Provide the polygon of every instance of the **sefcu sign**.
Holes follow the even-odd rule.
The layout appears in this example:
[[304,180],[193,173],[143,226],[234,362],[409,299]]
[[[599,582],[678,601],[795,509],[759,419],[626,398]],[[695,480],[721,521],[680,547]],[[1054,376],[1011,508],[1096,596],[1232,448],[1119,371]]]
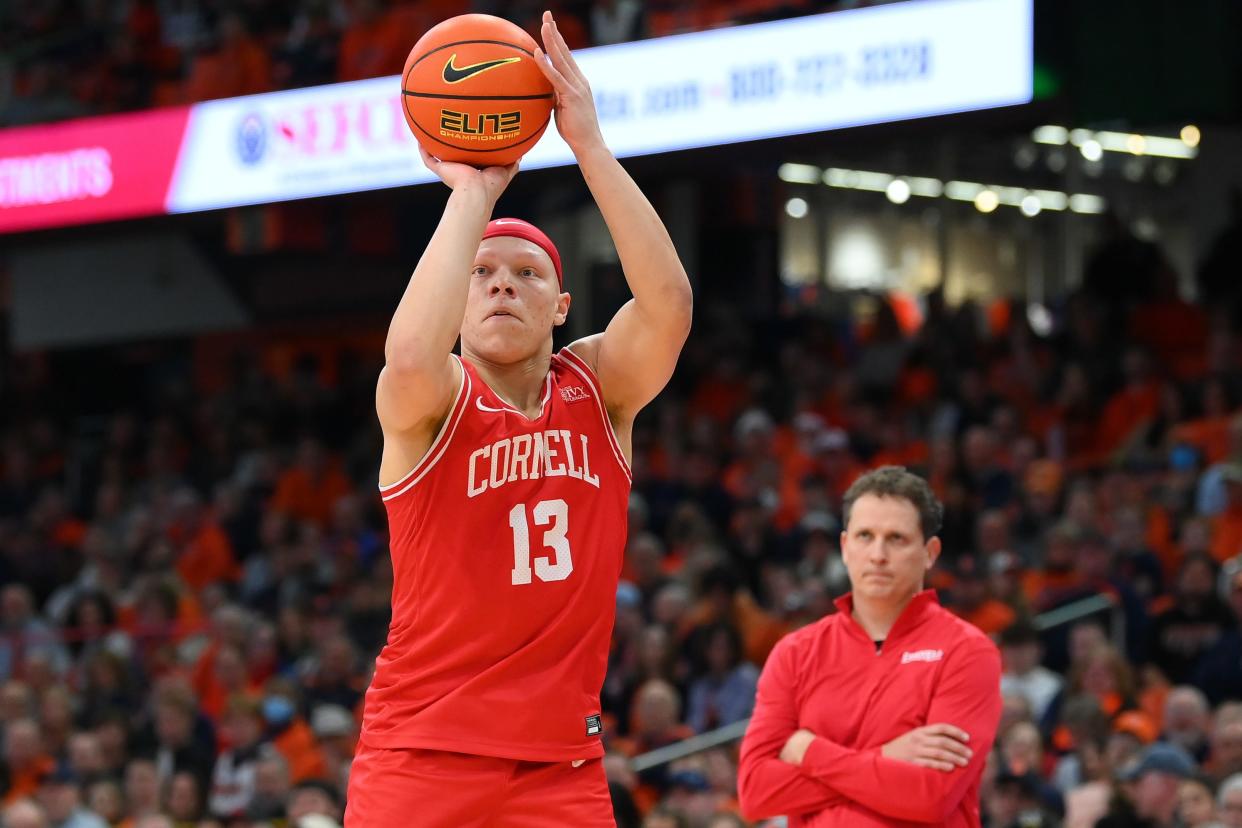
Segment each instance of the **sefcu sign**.
[[168,200],[169,212],[181,212],[387,187],[424,173],[414,140],[400,110],[399,89],[385,78],[209,102],[194,107]]
[[242,116],[236,131],[237,152],[243,164],[261,163],[270,152],[273,158],[286,160],[347,156],[352,152],[381,152],[394,149],[404,150],[410,146],[408,129],[403,119],[399,96],[388,94],[307,102],[297,107],[274,106],[267,112],[257,109]]

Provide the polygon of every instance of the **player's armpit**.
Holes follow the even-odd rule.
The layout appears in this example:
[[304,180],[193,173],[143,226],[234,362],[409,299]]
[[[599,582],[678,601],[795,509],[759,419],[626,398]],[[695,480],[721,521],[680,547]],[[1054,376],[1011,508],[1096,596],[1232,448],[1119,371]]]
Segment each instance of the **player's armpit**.
[[796,675],[792,648],[787,639],[777,645],[770,656],[760,677],[755,708],[742,744],[738,772],[738,794],[743,815],[748,819],[811,813],[841,802],[844,798],[829,785],[800,773],[798,768],[777,758],[789,737],[798,729],[798,713],[794,695]]
[[[943,677],[928,712],[929,721],[952,722],[970,735],[969,742],[973,755],[968,765],[948,772],[883,757],[880,748],[853,750],[818,736],[810,745],[799,768],[804,775],[826,783],[850,799],[885,816],[916,822],[941,823],[955,810],[973,780],[977,778],[993,743],[1001,711],[999,654],[989,641],[980,640],[951,655],[942,672]],[[893,790],[903,791],[903,797],[892,797]]]

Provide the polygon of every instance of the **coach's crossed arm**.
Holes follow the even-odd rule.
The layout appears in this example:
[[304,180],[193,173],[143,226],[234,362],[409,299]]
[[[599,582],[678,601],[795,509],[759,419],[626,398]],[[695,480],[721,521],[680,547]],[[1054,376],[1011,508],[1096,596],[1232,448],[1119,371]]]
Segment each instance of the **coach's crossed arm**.
[[[952,768],[951,758],[933,758],[918,764],[891,757],[890,748],[913,734],[906,734],[885,747],[857,750],[845,747],[820,736],[811,738],[798,767],[802,774],[883,815],[915,822],[941,823],[956,808],[992,747],[1001,714],[1000,677],[1001,671],[998,651],[985,640],[951,655],[942,672],[943,679],[930,706],[927,719],[934,722],[951,722],[969,735],[971,755],[965,767]],[[930,728],[919,728],[911,733],[927,732]],[[912,745],[908,743],[901,746],[908,752]],[[902,791],[902,796],[893,796],[893,791]]]
[[738,796],[743,815],[751,820],[781,815],[797,815],[816,811],[844,801],[844,797],[828,785],[802,773],[798,767],[778,758],[784,745],[799,728],[799,713],[795,695],[795,678],[797,671],[793,650],[786,638],[773,649],[760,677],[754,711],[742,743],[738,771]]

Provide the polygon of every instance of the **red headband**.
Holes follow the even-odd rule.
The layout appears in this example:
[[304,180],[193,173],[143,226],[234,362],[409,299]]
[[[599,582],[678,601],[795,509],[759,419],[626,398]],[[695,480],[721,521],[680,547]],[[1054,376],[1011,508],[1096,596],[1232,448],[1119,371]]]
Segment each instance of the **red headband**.
[[532,224],[520,219],[512,218],[501,218],[490,221],[483,234],[482,239],[503,236],[520,238],[531,242],[537,245],[547,253],[554,266],[559,285],[563,288],[562,263],[556,247],[547,235]]

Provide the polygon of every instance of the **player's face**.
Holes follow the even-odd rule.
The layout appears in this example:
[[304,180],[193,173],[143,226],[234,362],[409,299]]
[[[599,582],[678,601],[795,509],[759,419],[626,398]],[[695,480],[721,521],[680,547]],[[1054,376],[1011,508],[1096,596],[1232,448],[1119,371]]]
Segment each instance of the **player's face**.
[[546,346],[554,327],[564,323],[570,303],[569,294],[561,292],[552,260],[539,246],[527,240],[513,237],[494,237],[483,241],[475,257],[462,331],[463,345],[476,355],[493,362],[503,364],[517,362],[530,357]]
[[842,554],[855,595],[875,602],[900,604],[922,589],[924,575],[939,555],[940,543],[938,538],[924,539],[917,509],[910,501],[904,498],[864,494],[853,504],[848,525],[841,535]]

